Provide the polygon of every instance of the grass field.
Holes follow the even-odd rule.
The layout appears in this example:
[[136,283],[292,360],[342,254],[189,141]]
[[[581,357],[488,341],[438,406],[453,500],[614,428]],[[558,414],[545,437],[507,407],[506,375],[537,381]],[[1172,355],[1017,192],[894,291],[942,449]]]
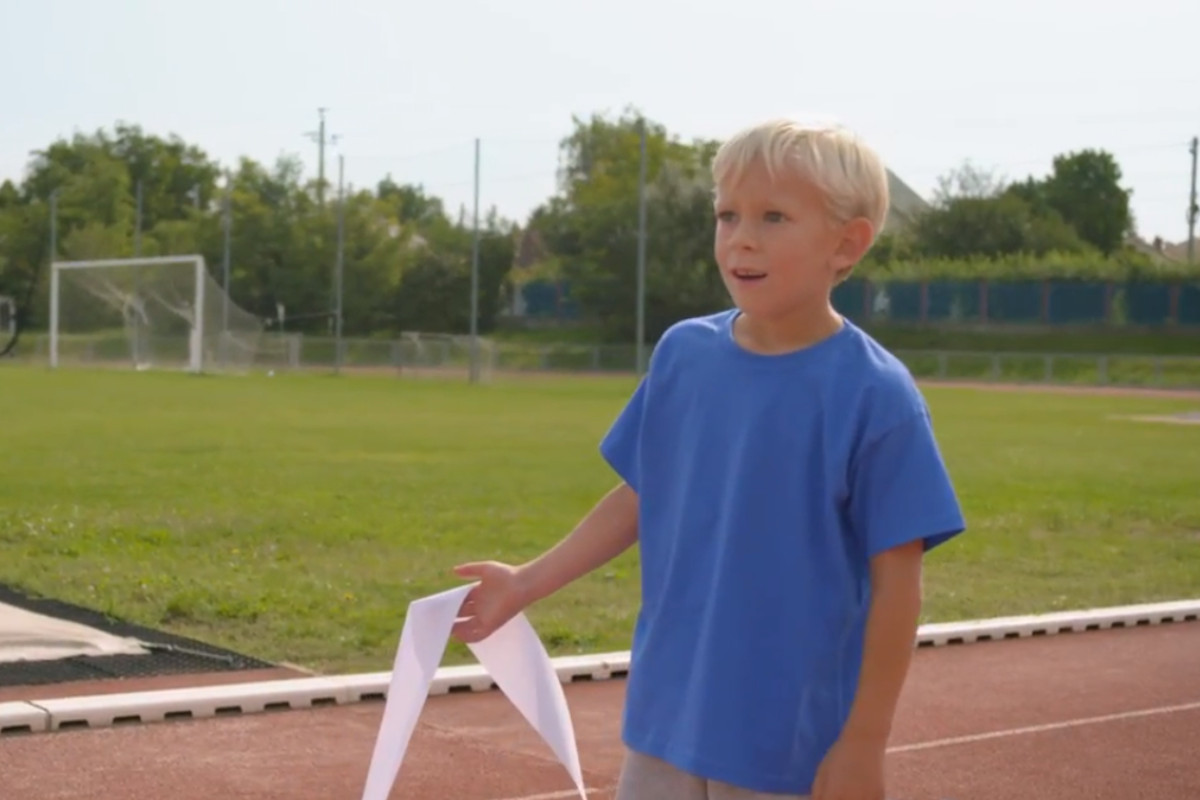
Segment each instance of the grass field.
[[[408,601],[456,585],[451,565],[468,558],[525,559],[560,539],[614,481],[595,446],[632,387],[630,378],[526,379],[485,386],[363,377],[302,376],[227,378],[1,368],[0,399],[5,466],[0,484],[0,581],[273,660],[293,661],[323,672],[389,668]],[[935,386],[926,390],[968,517],[970,532],[929,557],[925,619],[931,621],[1200,596],[1200,426],[1158,425],[1111,419],[1112,415],[1200,410],[1200,400],[981,391]],[[531,610],[531,618],[554,655],[626,648],[638,599],[636,554],[632,552]],[[446,663],[470,660],[464,648],[454,645]]]

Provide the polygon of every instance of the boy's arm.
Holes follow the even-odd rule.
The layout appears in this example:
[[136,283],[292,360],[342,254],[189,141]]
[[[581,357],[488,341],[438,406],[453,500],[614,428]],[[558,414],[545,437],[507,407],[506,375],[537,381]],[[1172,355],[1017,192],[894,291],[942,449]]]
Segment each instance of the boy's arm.
[[841,738],[886,747],[898,702],[910,665],[919,622],[921,603],[921,580],[924,545],[920,539],[880,552],[871,562],[872,599],[866,624],[863,659],[856,695]]
[[627,484],[621,484],[607,494],[567,537],[537,558],[517,567],[492,561],[461,564],[453,570],[461,577],[479,581],[464,599],[451,633],[466,643],[482,641],[524,608],[614,558],[634,543],[638,534],[638,497]]
[[628,484],[621,483],[606,494],[572,532],[547,552],[518,568],[519,582],[524,606],[552,594],[567,584],[601,566],[619,555],[634,544],[638,537],[638,496]]
[[851,515],[862,544],[870,554],[871,603],[867,616],[863,656],[857,690],[843,733],[845,738],[885,745],[913,655],[922,601],[922,567],[925,554],[965,529],[961,509],[933,432],[931,414],[919,397],[916,411],[878,437],[860,453],[854,472]]

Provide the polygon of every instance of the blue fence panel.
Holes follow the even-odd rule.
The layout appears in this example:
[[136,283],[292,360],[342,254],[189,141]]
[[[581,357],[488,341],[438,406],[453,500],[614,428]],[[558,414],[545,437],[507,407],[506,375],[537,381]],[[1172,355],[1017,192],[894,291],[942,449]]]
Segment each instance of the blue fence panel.
[[1120,305],[1125,321],[1134,325],[1163,325],[1170,319],[1171,288],[1170,284],[1132,281],[1118,287],[1118,295],[1113,302]]
[[527,317],[539,319],[573,319],[578,316],[577,304],[570,298],[569,285],[564,282],[557,284],[547,281],[533,281],[524,285],[521,290]]
[[930,322],[951,322],[978,321],[980,317],[980,286],[978,281],[934,281],[929,283],[929,307],[928,316]]
[[837,312],[854,321],[859,322],[864,321],[864,293],[866,289],[866,282],[860,279],[850,279],[838,285],[832,293],[832,302]]
[[[922,289],[919,281],[880,282],[873,285],[861,278],[852,278],[835,288],[832,301],[838,311],[856,322],[891,320],[900,323],[969,323],[982,321],[981,281],[929,281],[927,317],[922,321]],[[987,321],[1002,324],[1096,325],[1110,322],[1106,315],[1107,286],[1103,281],[1055,280],[1048,283],[1048,316],[1043,320],[1043,280],[998,281],[992,280],[987,283]],[[1132,281],[1113,285],[1113,322],[1142,326],[1164,325],[1169,321],[1172,301],[1172,283],[1164,281]],[[534,281],[521,288],[527,318],[573,320],[580,318],[579,304],[572,298],[569,282]],[[1200,282],[1182,284],[1179,297],[1179,325],[1200,326]]]
[[1185,284],[1181,287],[1179,307],[1179,323],[1183,325],[1200,325],[1200,284]]
[[893,320],[908,322],[921,322],[921,284],[917,282],[896,282],[887,284],[887,316]]
[[987,313],[989,321],[1021,323],[1036,323],[1041,321],[1042,299],[1043,286],[1041,281],[1008,281],[1004,282],[990,282],[988,286],[988,304]]
[[1049,322],[1056,324],[1092,324],[1106,321],[1105,308],[1106,286],[1103,282],[1060,280],[1051,283]]

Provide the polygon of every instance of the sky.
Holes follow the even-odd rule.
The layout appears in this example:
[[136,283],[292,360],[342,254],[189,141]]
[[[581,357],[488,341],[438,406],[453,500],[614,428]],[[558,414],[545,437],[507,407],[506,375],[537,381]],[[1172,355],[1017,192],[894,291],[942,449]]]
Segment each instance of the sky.
[[481,139],[481,205],[518,222],[555,191],[559,142],[572,130],[572,115],[616,114],[632,106],[682,139],[721,138],[754,121],[781,115],[836,118],[871,141],[895,174],[928,199],[941,176],[968,161],[1007,180],[1046,175],[1056,154],[1092,147],[1112,151],[1121,167],[1140,235],[1184,241],[1191,174],[1190,139],[1200,133],[1200,4],[1192,0],[987,0],[865,0],[839,4],[792,0],[608,0],[604,4],[547,0],[457,0],[453,3],[370,0],[121,0],[0,0],[0,69],[5,86],[0,142],[0,178],[22,179],[31,153],[59,138],[128,122],[160,136],[177,134],[227,166],[243,155],[271,164],[282,154],[300,156],[308,175],[316,175],[318,108],[327,108],[327,176],[336,181],[339,154],[350,185],[367,188],[389,173],[398,182],[421,184],[453,210],[472,207],[475,137]]

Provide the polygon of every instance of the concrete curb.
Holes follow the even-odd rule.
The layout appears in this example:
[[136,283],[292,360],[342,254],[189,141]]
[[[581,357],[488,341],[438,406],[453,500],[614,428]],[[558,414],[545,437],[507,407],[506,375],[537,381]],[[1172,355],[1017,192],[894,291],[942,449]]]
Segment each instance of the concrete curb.
[[[0,736],[190,719],[349,704],[385,699],[391,672],[288,679],[202,687],[0,703]],[[1200,621],[1200,599],[1078,611],[921,625],[917,645],[922,648],[1110,629]],[[620,678],[629,674],[629,651],[553,658],[558,677],[563,683]],[[430,696],[455,692],[486,692],[496,688],[489,675],[479,664],[439,668],[430,687]]]

